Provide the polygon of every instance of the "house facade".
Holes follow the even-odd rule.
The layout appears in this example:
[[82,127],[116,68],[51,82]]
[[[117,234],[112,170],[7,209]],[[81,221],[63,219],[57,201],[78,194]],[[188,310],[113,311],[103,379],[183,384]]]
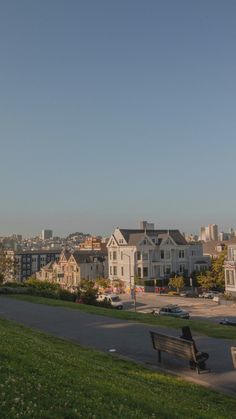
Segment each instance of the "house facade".
[[228,246],[227,256],[227,260],[226,260],[224,265],[225,275],[225,290],[226,292],[231,294],[236,297],[236,244],[232,245]]
[[37,279],[42,280],[46,280],[50,282],[57,283],[63,288],[71,290],[75,289],[80,283],[82,279],[94,280],[100,277],[107,277],[107,256],[99,252],[92,252],[80,251],[72,253],[63,251],[60,256],[58,262],[50,263],[41,269],[37,275]]
[[210,257],[203,256],[202,245],[200,242],[196,243],[188,243],[183,236],[178,230],[156,230],[140,229],[134,230],[117,228],[111,236],[107,245],[108,251],[108,265],[109,279],[113,280],[122,279],[127,286],[132,286],[134,277],[138,277],[142,279],[166,279],[172,274],[185,274],[190,275],[194,271],[199,271],[207,269],[210,265]]

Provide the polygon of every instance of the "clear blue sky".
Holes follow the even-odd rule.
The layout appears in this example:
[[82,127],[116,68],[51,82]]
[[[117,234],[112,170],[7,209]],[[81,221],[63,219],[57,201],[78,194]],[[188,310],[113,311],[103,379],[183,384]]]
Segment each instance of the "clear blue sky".
[[236,2],[232,0],[60,0],[0,0],[0,177],[0,234],[22,233],[26,235],[36,234],[43,228],[52,228],[58,234],[66,234],[78,230],[109,235],[116,226],[135,228],[140,219],[154,221],[157,227],[178,228],[187,232],[199,230],[200,224],[217,223],[220,228],[236,227],[236,187],[235,182],[236,138]]

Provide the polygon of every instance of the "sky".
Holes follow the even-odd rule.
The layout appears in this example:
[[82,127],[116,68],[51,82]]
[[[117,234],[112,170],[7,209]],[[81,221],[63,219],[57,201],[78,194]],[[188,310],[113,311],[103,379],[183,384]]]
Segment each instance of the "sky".
[[70,0],[0,0],[0,235],[16,233],[28,236],[39,233],[43,228],[52,228],[57,235],[66,235],[76,230],[109,236],[116,227],[137,228],[140,220],[155,222],[156,228],[177,228],[186,232],[199,232],[200,226],[215,222],[221,230],[236,226],[235,160],[236,152],[236,47],[236,2],[231,0]]

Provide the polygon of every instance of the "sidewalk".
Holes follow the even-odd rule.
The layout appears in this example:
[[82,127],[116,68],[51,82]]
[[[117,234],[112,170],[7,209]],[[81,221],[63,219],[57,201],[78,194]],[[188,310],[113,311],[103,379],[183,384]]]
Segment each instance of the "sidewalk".
[[230,346],[236,346],[236,341],[216,339],[203,336],[194,336],[198,348],[203,351],[208,352],[210,356],[207,362],[207,366],[211,369],[211,373],[204,372],[199,375],[194,371],[189,369],[187,360],[173,358],[164,352],[162,358],[162,363],[158,366],[157,359],[157,352],[152,349],[151,340],[149,334],[149,330],[158,331],[176,336],[180,336],[180,331],[134,323],[101,316],[84,313],[78,310],[72,310],[59,307],[55,307],[14,300],[0,295],[0,317],[12,320],[61,338],[67,339],[79,344],[109,353],[115,354],[123,358],[132,360],[143,364],[152,369],[176,375],[191,381],[214,389],[221,392],[236,396],[236,370],[234,370],[231,357]]

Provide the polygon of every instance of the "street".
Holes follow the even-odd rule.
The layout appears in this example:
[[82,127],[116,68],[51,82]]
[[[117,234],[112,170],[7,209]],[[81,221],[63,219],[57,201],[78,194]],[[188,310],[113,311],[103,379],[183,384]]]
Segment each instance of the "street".
[[[162,295],[151,293],[136,293],[136,307],[138,312],[148,312],[154,309],[162,307],[168,304],[177,304],[182,308],[190,313],[191,318],[196,319],[207,319],[217,323],[224,318],[228,318],[233,321],[236,321],[236,304],[226,305],[220,305],[216,302],[210,299],[194,298],[190,298],[175,296]],[[121,294],[120,297],[124,305],[124,309],[129,310],[134,310],[134,304],[129,294]]]

